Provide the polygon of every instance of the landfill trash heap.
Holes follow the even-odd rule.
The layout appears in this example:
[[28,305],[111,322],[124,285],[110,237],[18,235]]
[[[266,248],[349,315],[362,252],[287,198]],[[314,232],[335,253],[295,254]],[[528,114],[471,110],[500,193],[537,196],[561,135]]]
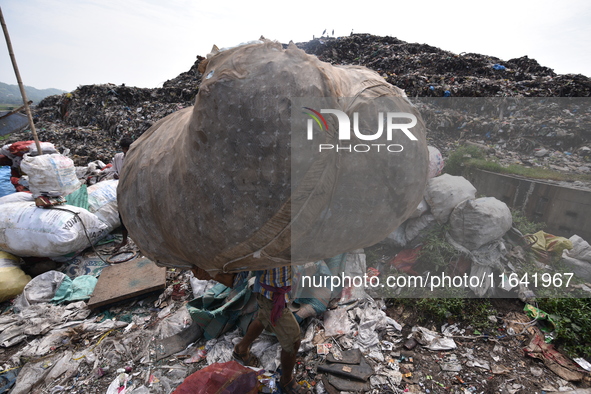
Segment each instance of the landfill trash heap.
[[[448,95],[452,97],[589,97],[591,93],[591,79],[579,74],[560,75],[526,56],[505,61],[495,57],[472,53],[457,54],[425,44],[408,43],[393,37],[383,37],[366,34],[354,34],[346,37],[313,39],[296,45],[307,53],[317,56],[322,61],[337,65],[361,65],[378,72],[388,82],[404,90],[408,97],[438,98]],[[204,58],[199,56],[189,70],[153,89],[110,84],[81,86],[69,93],[47,97],[34,107],[34,116],[40,139],[53,142],[61,152],[65,147],[70,148],[76,165],[83,165],[95,159],[109,162],[122,135],[137,138],[158,120],[180,109],[192,105],[202,78],[197,66]],[[572,146],[577,147],[589,141],[588,113],[579,113],[580,135],[566,136],[552,134],[550,129],[541,134],[538,125],[528,124],[526,115],[515,124],[515,131],[508,142],[508,149],[533,149],[536,141],[552,143],[562,150]],[[440,115],[455,127],[455,132],[448,136],[441,130],[429,128],[431,138],[445,141],[456,140],[460,137],[482,139],[486,132],[457,127],[472,120],[451,111],[447,111]],[[498,133],[500,125],[494,125],[490,143],[502,140],[507,136]],[[30,139],[19,133],[9,136],[8,142]]]

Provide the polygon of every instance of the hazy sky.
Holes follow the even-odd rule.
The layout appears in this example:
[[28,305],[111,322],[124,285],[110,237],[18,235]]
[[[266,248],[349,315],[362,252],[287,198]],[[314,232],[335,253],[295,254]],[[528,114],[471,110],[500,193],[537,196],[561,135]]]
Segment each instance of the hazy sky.
[[[174,0],[3,0],[0,4],[11,38],[23,82],[27,85],[42,89],[51,87],[70,91],[81,85],[108,83],[153,88],[189,69],[198,55],[206,56],[214,43],[220,48],[258,39],[261,35],[284,43],[307,41],[322,34],[325,29],[336,36],[346,36],[352,32],[396,37],[407,42],[425,43],[456,53],[471,52],[494,56],[504,60],[526,55],[558,73],[578,73],[591,76],[591,1],[585,0],[490,1],[486,2],[427,0],[383,1],[366,0],[351,2],[302,1],[287,3],[272,1],[253,2],[229,0],[217,2]],[[5,42],[0,54],[0,82],[17,84]]]

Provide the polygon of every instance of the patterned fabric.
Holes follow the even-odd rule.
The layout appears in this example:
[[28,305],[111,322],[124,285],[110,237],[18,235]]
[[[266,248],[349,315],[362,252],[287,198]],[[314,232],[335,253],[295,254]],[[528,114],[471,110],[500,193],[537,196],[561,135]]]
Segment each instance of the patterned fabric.
[[[291,281],[292,271],[291,266],[286,266],[282,267],[274,268],[267,270],[254,271],[253,273],[256,278],[253,290],[256,293],[260,293],[270,300],[273,300],[273,292],[264,288],[261,284],[272,287],[281,288],[291,286]],[[239,272],[234,279],[234,288],[248,277],[248,272]],[[286,303],[291,299],[289,293],[284,293]]]
[[[291,277],[292,273],[291,266],[285,266],[267,270],[254,272],[257,279],[255,282],[253,291],[256,293],[260,293],[269,299],[273,300],[273,291],[268,290],[269,286],[279,288],[291,286]],[[284,293],[285,302],[289,302],[289,293]],[[265,284],[267,288],[263,288],[261,284]]]

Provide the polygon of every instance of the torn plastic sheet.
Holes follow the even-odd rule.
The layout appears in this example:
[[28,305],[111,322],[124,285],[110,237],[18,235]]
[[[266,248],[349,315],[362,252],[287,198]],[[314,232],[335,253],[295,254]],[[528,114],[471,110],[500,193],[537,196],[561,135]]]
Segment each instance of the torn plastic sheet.
[[372,299],[367,299],[360,302],[359,305],[352,309],[352,313],[359,318],[360,322],[357,329],[358,333],[356,340],[357,345],[362,349],[366,350],[379,344],[379,340],[378,331],[385,329],[389,325],[394,326],[397,330],[401,330],[402,328],[396,321],[386,316],[385,312],[379,308],[375,301]]
[[332,310],[328,310],[323,314],[324,322],[325,335],[328,337],[340,335],[344,335],[352,333],[354,326],[348,317],[348,313],[347,309],[343,308],[339,308]]
[[[344,275],[350,277],[362,277],[367,273],[366,262],[366,256],[364,253],[363,249],[358,249],[346,254],[344,265]],[[367,298],[368,296],[365,292],[364,288],[351,285],[343,288],[339,302],[339,305],[349,304],[350,303]]]
[[20,313],[5,316],[0,321],[0,346],[5,347],[9,347],[18,344],[29,335],[42,335],[52,330],[59,328],[63,328],[63,323],[68,322],[68,326],[80,324],[91,312],[83,301],[64,306],[60,306],[44,303],[32,305],[20,311]]
[[113,380],[107,389],[106,394],[122,394],[126,393],[127,387],[130,377],[127,373],[121,373]]
[[226,334],[222,337],[217,339],[212,339],[206,342],[206,349],[209,349],[206,356],[208,366],[215,363],[224,363],[232,360],[232,353],[235,345],[234,341],[239,342],[239,330],[237,329],[233,331]]
[[54,368],[59,365],[58,370],[51,375],[52,377],[57,378],[65,372],[68,371],[72,372],[72,368],[71,366],[67,367],[68,361],[60,362],[65,358],[71,357],[71,352],[66,352],[66,354],[58,354],[37,362],[30,362],[24,365],[19,373],[14,386],[10,394],[28,394],[33,392],[47,381],[48,377]]
[[160,339],[171,337],[185,329],[191,325],[193,321],[191,317],[187,308],[181,307],[172,315],[167,317],[159,324],[155,334],[156,337]]
[[196,298],[203,295],[206,291],[213,287],[218,282],[211,280],[201,280],[191,275],[190,280],[191,287],[192,289],[193,297]]
[[453,339],[448,337],[444,337],[433,331],[423,327],[417,326],[412,328],[413,336],[422,346],[430,350],[438,351],[443,350],[449,350],[457,348],[457,346]]
[[96,277],[89,275],[83,275],[72,279],[67,276],[65,276],[51,301],[55,303],[60,303],[85,300],[89,299],[93,292],[98,280]]
[[22,294],[17,297],[14,304],[15,310],[21,310],[34,304],[50,302],[55,295],[62,282],[67,276],[63,273],[56,271],[48,271],[32,279],[24,288]]
[[563,379],[570,381],[581,381],[587,373],[584,369],[555,349],[553,345],[545,343],[544,335],[540,333],[536,333],[531,339],[530,343],[524,348],[524,350],[528,356],[540,359],[544,362],[545,365]]

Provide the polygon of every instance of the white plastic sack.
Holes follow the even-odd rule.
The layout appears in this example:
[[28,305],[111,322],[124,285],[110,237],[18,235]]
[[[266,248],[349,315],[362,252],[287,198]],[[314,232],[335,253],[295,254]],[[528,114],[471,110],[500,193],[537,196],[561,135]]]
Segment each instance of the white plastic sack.
[[440,175],[444,167],[444,160],[442,155],[440,151],[436,148],[432,146],[428,146],[429,158],[429,162],[428,179],[433,178]]
[[450,235],[459,243],[470,250],[475,250],[488,243],[501,238],[512,226],[512,218],[511,211],[505,203],[493,197],[486,197],[462,202],[456,206],[449,218],[450,226]]
[[461,202],[468,199],[474,199],[476,194],[476,188],[467,180],[463,177],[459,176],[453,176],[448,174],[444,174],[435,178],[429,179],[425,192],[425,199],[431,208],[431,212],[438,222],[442,223],[446,223],[453,209]]
[[17,192],[6,195],[0,198],[0,204],[3,204],[15,202],[27,202],[34,201],[34,197],[31,193],[23,192]]
[[576,274],[578,278],[582,279],[586,281],[591,281],[591,245],[586,241],[576,234],[569,238],[573,245],[573,248],[569,250],[564,250],[562,256],[562,263],[566,266],[568,270]]
[[66,275],[57,271],[48,271],[32,279],[24,288],[22,294],[17,297],[14,306],[21,311],[30,306],[36,304],[50,302],[66,277]]
[[[51,154],[58,153],[58,152],[53,143],[47,142],[40,142],[40,146],[43,153],[44,154]],[[28,148],[29,148],[28,152],[32,155],[37,155],[37,147],[35,143],[31,143],[33,144],[30,144]]]
[[117,190],[118,180],[108,180],[100,182],[88,187],[88,197],[89,211],[94,214],[109,227],[109,232],[113,230],[121,225],[119,217],[117,202]]
[[410,219],[405,222],[405,238],[407,243],[411,242],[432,224],[436,221],[434,215],[428,214],[414,219]]
[[56,153],[55,154],[36,156],[32,156],[25,154],[21,163],[21,170],[29,176],[29,189],[36,198],[44,193],[54,196],[61,196],[69,194],[75,191],[80,187],[80,183],[76,175],[75,167],[73,161],[69,158],[60,154]]
[[[10,143],[5,145],[0,148],[0,154],[4,155],[13,160],[13,165],[16,158],[20,161],[21,157],[16,155],[10,151],[10,147],[14,144]],[[45,154],[52,154],[58,152],[55,147],[53,143],[47,142],[40,142],[41,151]],[[26,146],[25,152],[31,153],[33,155],[37,155],[37,148],[35,142],[30,140],[30,144]],[[17,144],[22,144],[22,142],[18,142]],[[25,147],[25,145],[21,145],[21,147]]]
[[404,222],[394,231],[386,238],[386,241],[390,244],[396,247],[400,248],[404,248],[406,245],[406,239],[405,234],[406,230],[406,222]]
[[574,235],[568,239],[574,244],[572,249],[563,251],[563,256],[567,255],[566,256],[591,263],[591,245],[578,235]]
[[88,238],[94,243],[109,233],[107,226],[94,215],[85,209],[68,205],[63,205],[49,209],[37,208],[34,203],[20,202],[0,205],[0,249],[21,257],[33,256],[55,258],[82,251],[89,246]]
[[429,209],[429,205],[427,203],[424,198],[423,198],[412,215],[411,214],[410,218],[417,218],[421,216],[426,213]]
[[574,273],[577,277],[579,279],[589,282],[591,281],[591,263],[587,261],[581,260],[566,256],[563,251],[562,261],[561,259],[562,264],[566,267],[567,271]]

